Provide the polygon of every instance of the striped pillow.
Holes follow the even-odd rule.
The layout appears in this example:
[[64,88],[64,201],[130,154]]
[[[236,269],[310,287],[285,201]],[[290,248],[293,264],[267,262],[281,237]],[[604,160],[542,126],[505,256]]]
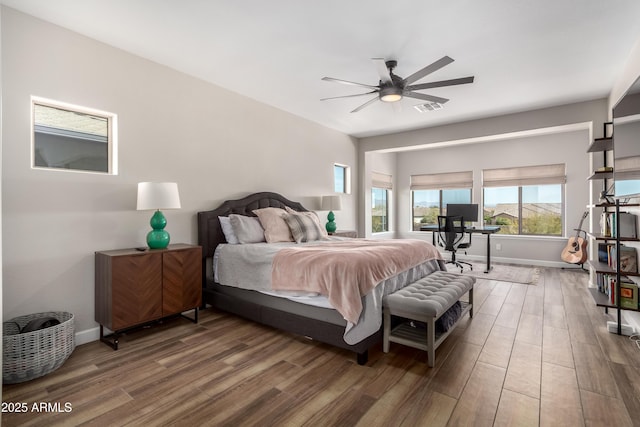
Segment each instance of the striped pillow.
[[322,231],[324,237],[328,239],[328,234],[325,228],[321,223],[319,218],[316,212],[312,211],[296,211],[293,209],[287,206],[285,206],[285,208],[286,212],[292,214],[303,215],[311,217],[317,224],[318,226]]
[[326,238],[322,230],[317,221],[307,215],[299,214],[290,214],[292,213],[284,215],[284,218],[296,243],[307,242],[319,240],[325,240]]

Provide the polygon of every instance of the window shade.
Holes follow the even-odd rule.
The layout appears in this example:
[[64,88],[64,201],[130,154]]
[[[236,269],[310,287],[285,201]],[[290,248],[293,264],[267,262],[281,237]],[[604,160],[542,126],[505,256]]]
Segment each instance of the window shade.
[[385,174],[376,172],[372,172],[372,187],[384,189],[391,190],[393,186],[392,181],[392,176]]
[[454,189],[473,188],[473,171],[464,171],[462,172],[442,173],[434,174],[412,175],[410,189],[414,190]]
[[524,186],[529,185],[562,184],[566,182],[566,169],[565,164],[555,164],[551,165],[546,165],[523,167],[511,168],[491,169],[483,170],[483,187],[490,187]]
[[617,158],[615,159],[615,163],[614,180],[621,180],[640,179],[640,156],[631,156],[633,157]]

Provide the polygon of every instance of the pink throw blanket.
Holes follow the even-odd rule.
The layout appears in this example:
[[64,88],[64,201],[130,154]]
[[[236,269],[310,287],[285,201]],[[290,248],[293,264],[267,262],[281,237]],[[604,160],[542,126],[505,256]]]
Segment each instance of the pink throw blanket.
[[282,249],[274,256],[272,272],[272,289],[284,291],[305,291],[314,292],[327,296],[330,302],[347,321],[357,325],[362,308],[361,298],[375,287],[378,283],[429,260],[442,259],[440,254],[434,246],[422,240],[410,239],[371,240],[365,239],[355,239],[314,246],[306,246]]

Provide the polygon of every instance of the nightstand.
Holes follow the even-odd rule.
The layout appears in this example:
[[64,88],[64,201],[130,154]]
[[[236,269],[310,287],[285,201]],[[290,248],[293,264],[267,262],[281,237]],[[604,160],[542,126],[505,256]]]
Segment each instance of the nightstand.
[[335,236],[342,237],[357,238],[357,231],[353,230],[336,230],[335,232],[330,234],[330,235]]
[[[100,325],[100,339],[116,350],[118,346],[118,334],[125,330],[194,309],[194,318],[187,318],[197,324],[202,292],[202,247],[184,244],[173,244],[164,249],[147,249],[143,251],[128,249],[95,252],[95,319]],[[114,333],[105,338],[103,327],[107,328]]]

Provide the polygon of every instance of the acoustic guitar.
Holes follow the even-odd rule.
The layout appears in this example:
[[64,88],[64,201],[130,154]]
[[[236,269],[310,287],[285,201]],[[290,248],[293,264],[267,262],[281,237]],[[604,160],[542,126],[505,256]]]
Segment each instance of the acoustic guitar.
[[576,235],[569,238],[569,240],[566,246],[561,253],[561,259],[565,262],[573,264],[584,264],[588,256],[586,249],[587,245],[587,241],[584,237],[580,236],[581,231],[586,237],[586,232],[582,228],[583,221],[588,215],[588,211],[585,211],[576,230]]

